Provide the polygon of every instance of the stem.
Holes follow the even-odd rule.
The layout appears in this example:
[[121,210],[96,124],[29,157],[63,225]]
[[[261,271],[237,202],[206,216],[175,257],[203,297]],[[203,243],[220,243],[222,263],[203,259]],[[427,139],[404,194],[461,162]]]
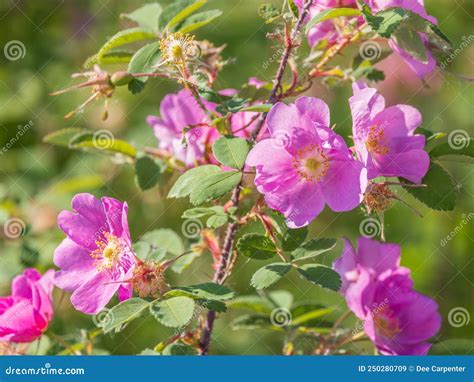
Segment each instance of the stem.
[[321,69],[332,59],[338,54],[348,45],[359,38],[360,34],[362,30],[366,25],[365,23],[358,28],[353,35],[347,35],[342,38],[340,42],[328,49],[327,53],[324,57],[309,74],[310,78],[318,77],[321,73]]
[[[280,62],[278,70],[274,81],[273,86],[268,102],[272,104],[276,103],[278,99],[278,94],[285,69],[287,65],[292,50],[295,46],[294,42],[300,30],[308,12],[312,1],[306,0],[303,8],[291,33],[291,36],[287,36],[285,50]],[[228,275],[227,270],[232,251],[232,246],[236,232],[238,227],[238,223],[230,223],[227,227],[218,268],[214,274],[213,281],[219,284],[223,283]],[[215,311],[209,311],[202,324],[201,333],[201,337],[199,343],[199,351],[202,356],[208,354],[213,326],[216,315]],[[233,191],[231,199],[232,206],[238,207],[242,184],[241,181]],[[252,141],[256,140],[263,126],[267,113],[262,113],[259,119],[255,130],[252,135]]]

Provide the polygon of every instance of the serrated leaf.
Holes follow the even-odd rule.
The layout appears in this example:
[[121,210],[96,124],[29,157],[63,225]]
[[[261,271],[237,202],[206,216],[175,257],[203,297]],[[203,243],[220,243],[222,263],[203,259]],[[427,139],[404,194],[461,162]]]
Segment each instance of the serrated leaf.
[[292,260],[302,260],[317,256],[330,250],[334,248],[338,240],[334,239],[320,238],[322,239],[313,239],[308,241],[304,243],[298,248],[293,251],[291,255]]
[[158,20],[160,15],[162,11],[162,6],[158,3],[149,3],[141,7],[130,13],[125,13],[120,15],[121,18],[130,20],[136,23],[141,27],[148,28],[154,31],[158,30]]
[[222,226],[228,222],[228,215],[226,214],[214,214],[207,219],[206,223],[206,227],[211,228],[217,228]]
[[196,182],[204,177],[209,175],[218,173],[221,171],[219,167],[214,165],[205,165],[193,168],[187,171],[179,177],[169,192],[167,198],[178,198],[188,196],[191,192]]
[[246,234],[239,239],[237,243],[237,249],[240,254],[253,259],[262,260],[266,260],[272,258],[276,253],[276,247],[270,239],[265,236],[259,234],[255,234]]
[[191,32],[208,24],[218,17],[222,15],[222,11],[218,10],[211,10],[198,13],[189,17],[179,26],[178,31],[182,33],[187,33]]
[[156,185],[161,175],[162,169],[160,165],[153,159],[147,156],[142,157],[137,159],[135,163],[135,182],[140,189],[140,190],[144,191],[149,189]]
[[428,63],[428,57],[425,45],[420,36],[418,32],[405,28],[400,28],[393,33],[393,37],[399,47],[418,60],[424,63]]
[[195,301],[197,302],[196,303],[202,307],[202,308],[219,313],[223,313],[227,311],[227,307],[225,303],[221,301],[213,300],[209,300],[199,299]]
[[119,32],[110,38],[99,50],[96,57],[100,60],[103,55],[115,48],[128,44],[132,43],[157,38],[156,34],[149,30],[150,29],[136,27],[124,30]]
[[204,6],[207,0],[175,0],[175,1],[163,9],[159,19],[159,26],[160,30],[170,29],[184,20],[193,13],[203,6]]
[[[144,46],[135,53],[130,62],[128,68],[128,72],[132,74],[145,73],[149,74],[155,72],[156,70],[155,66],[160,62],[161,58],[160,43],[158,42],[154,42]],[[136,80],[145,83],[149,77],[139,77],[134,79]]]
[[369,26],[381,36],[386,38],[390,38],[392,34],[399,26],[404,19],[407,13],[404,9],[400,8],[391,8],[381,11],[374,15],[372,13],[370,9],[367,5],[362,5],[362,11],[363,15]]
[[225,286],[210,282],[191,286],[181,287],[177,287],[166,293],[167,296],[184,296],[189,297],[194,299],[217,300],[225,300],[232,299],[235,295],[233,291],[229,288]]
[[[126,324],[139,317],[150,304],[150,303],[140,298],[131,298],[120,303],[107,311],[107,313],[96,320],[98,324],[103,330],[105,334],[112,331],[118,332],[121,331]],[[99,318],[100,312],[98,316]]]
[[151,247],[151,255],[156,252],[155,256],[153,258],[159,257],[160,259],[169,255],[176,257],[184,252],[184,246],[182,241],[180,237],[176,232],[171,229],[155,229],[157,230],[150,231],[144,234],[140,239],[140,241],[148,243]]
[[205,177],[197,182],[192,189],[190,196],[190,202],[194,205],[199,205],[205,202],[219,198],[236,187],[240,182],[242,177],[242,173],[238,171],[227,171],[213,174]]
[[250,148],[249,143],[245,139],[233,137],[221,137],[213,144],[212,149],[214,155],[219,162],[224,165],[236,169],[242,169],[245,163],[246,158]]
[[320,286],[334,291],[338,291],[341,285],[341,280],[340,276],[337,272],[330,268],[326,266],[319,264],[305,264],[297,268],[298,271],[304,278],[312,283]]
[[180,343],[174,343],[165,347],[163,351],[162,352],[163,355],[169,355],[178,356],[182,355],[186,356],[197,355],[197,352],[195,348],[189,345],[187,345]]
[[189,219],[194,219],[203,217],[216,214],[223,214],[225,213],[225,209],[221,206],[214,206],[210,207],[197,207],[189,209],[183,212],[182,217],[182,218]]
[[[416,188],[412,187],[404,187],[406,191],[430,208],[436,210],[450,211],[454,209],[457,195],[457,188],[450,174],[440,165],[434,162],[432,162],[427,173],[421,182],[427,187]],[[407,182],[401,178],[400,182],[405,183]]]
[[166,300],[154,302],[150,305],[150,312],[162,325],[169,327],[181,327],[187,324],[193,318],[195,304],[193,299],[183,296],[175,297]]
[[281,241],[282,249],[285,251],[291,251],[297,248],[305,240],[308,233],[307,227],[303,227],[296,229],[286,229],[282,236]]
[[124,140],[116,139],[111,134],[103,133],[103,135],[100,130],[94,133],[89,132],[77,135],[69,141],[69,148],[78,149],[91,150],[107,154],[121,154],[131,158],[135,158],[137,154],[136,148]]
[[88,133],[93,133],[93,131],[89,129],[82,128],[76,127],[71,127],[69,128],[65,128],[51,133],[47,135],[43,138],[43,142],[52,144],[60,146],[68,147],[71,140],[76,137]]
[[291,264],[287,263],[271,263],[273,264],[268,264],[255,272],[251,280],[251,284],[254,288],[259,289],[264,289],[272,285],[278,281],[292,268]]
[[273,309],[271,305],[266,301],[259,296],[251,295],[246,296],[241,296],[237,297],[228,303],[229,308],[236,309],[244,309],[252,311],[258,313],[270,314]]
[[317,24],[330,19],[338,17],[347,17],[358,16],[362,14],[361,11],[355,8],[331,8],[318,13],[306,24],[305,31],[307,33]]
[[133,94],[137,94],[141,92],[144,88],[146,83],[145,83],[141,81],[137,78],[134,78],[133,80],[129,82],[128,86],[128,90]]

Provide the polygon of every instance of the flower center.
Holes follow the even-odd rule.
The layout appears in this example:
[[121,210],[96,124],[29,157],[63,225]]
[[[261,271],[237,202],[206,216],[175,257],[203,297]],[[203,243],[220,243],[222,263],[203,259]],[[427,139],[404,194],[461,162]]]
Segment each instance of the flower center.
[[327,156],[319,145],[312,144],[297,150],[292,164],[302,181],[317,183],[325,176],[329,165],[329,160]]
[[383,155],[389,152],[387,145],[386,147],[384,130],[377,125],[375,125],[370,127],[366,142],[366,147],[369,152],[376,154]]
[[380,311],[375,314],[373,318],[377,333],[383,337],[392,338],[396,335],[401,331],[397,317],[396,318],[390,308],[385,307]]
[[97,248],[89,255],[96,260],[94,263],[98,271],[102,271],[104,270],[113,268],[120,260],[121,255],[124,249],[118,238],[111,234],[107,232],[104,233],[105,240],[97,240],[96,242]]

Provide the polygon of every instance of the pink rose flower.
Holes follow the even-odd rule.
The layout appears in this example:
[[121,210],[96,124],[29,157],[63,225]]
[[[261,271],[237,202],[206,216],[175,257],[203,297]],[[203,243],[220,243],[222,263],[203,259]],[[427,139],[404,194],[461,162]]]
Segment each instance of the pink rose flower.
[[343,139],[329,128],[329,108],[322,100],[310,97],[299,97],[294,104],[286,105],[280,102],[273,106],[267,117],[267,122],[270,138],[259,141],[248,155],[246,164],[256,168],[255,183],[259,192],[264,194],[268,206],[282,213],[287,219],[288,226],[292,228],[306,226],[320,213],[326,204],[336,212],[352,210],[359,205],[367,185],[366,172],[361,162],[354,159]]
[[369,88],[365,83],[353,83],[353,96],[349,99],[353,120],[353,137],[357,154],[368,170],[368,178],[372,179],[379,176],[394,177],[402,177],[414,183],[420,183],[429,168],[429,155],[424,151],[425,143],[425,136],[413,133],[422,124],[422,117],[418,110],[408,105],[396,105],[386,108],[384,99],[374,88]]
[[439,331],[441,324],[441,320],[436,302],[414,290],[409,269],[399,266],[400,260],[400,246],[393,244],[386,244],[365,238],[359,238],[357,254],[348,240],[345,240],[343,255],[334,263],[334,268],[341,276],[343,283],[341,292],[345,297],[348,306],[358,318],[364,320],[364,331],[373,342],[380,353],[386,355],[426,355],[432,344],[427,341]]
[[[212,144],[219,136],[217,129],[209,126],[210,119],[201,108],[189,90],[185,89],[175,94],[169,94],[164,97],[160,105],[160,117],[152,116],[147,116],[147,123],[153,128],[155,136],[158,140],[159,148],[167,152],[190,167],[211,162],[209,155]],[[202,99],[203,104],[211,111],[215,110],[215,105]],[[191,126],[196,126],[187,132],[183,134],[183,130]]]
[[52,297],[54,270],[49,270],[42,276],[36,269],[31,268],[24,270],[23,274],[15,277],[12,282],[12,295],[0,298],[0,341],[4,341],[20,343],[31,342],[39,338],[47,328],[52,319],[53,315]]
[[74,211],[62,211],[58,217],[58,227],[66,233],[67,237],[56,249],[54,255],[54,263],[60,268],[55,277],[55,285],[68,292],[72,292],[71,301],[76,309],[87,314],[95,314],[101,311],[117,291],[120,302],[131,297],[132,289],[130,282],[136,262],[135,254],[133,253],[127,218],[128,210],[127,204],[112,198],[104,197],[100,200],[89,194],[83,193],[75,196],[72,200],[72,207]]

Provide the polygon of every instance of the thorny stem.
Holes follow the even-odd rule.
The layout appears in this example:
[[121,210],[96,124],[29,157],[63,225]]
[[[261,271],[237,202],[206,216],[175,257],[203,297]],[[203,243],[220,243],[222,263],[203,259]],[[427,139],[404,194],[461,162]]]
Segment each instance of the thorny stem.
[[[278,70],[274,81],[273,86],[268,102],[272,104],[276,103],[278,99],[278,93],[281,86],[281,82],[292,50],[295,46],[295,41],[307,15],[312,1],[306,0],[302,10],[292,31],[290,36],[286,37],[285,50],[280,62]],[[213,281],[219,284],[224,282],[228,274],[227,270],[230,257],[231,257],[233,240],[238,227],[238,222],[228,224],[223,245],[220,259],[218,267],[214,274]],[[202,324],[201,333],[201,337],[199,343],[199,351],[202,356],[208,354],[211,335],[216,314],[214,311],[209,311]],[[239,183],[233,191],[231,198],[232,206],[238,207],[240,195],[243,183]],[[256,127],[252,135],[252,141],[256,140],[263,126],[267,113],[262,113],[259,119]]]

